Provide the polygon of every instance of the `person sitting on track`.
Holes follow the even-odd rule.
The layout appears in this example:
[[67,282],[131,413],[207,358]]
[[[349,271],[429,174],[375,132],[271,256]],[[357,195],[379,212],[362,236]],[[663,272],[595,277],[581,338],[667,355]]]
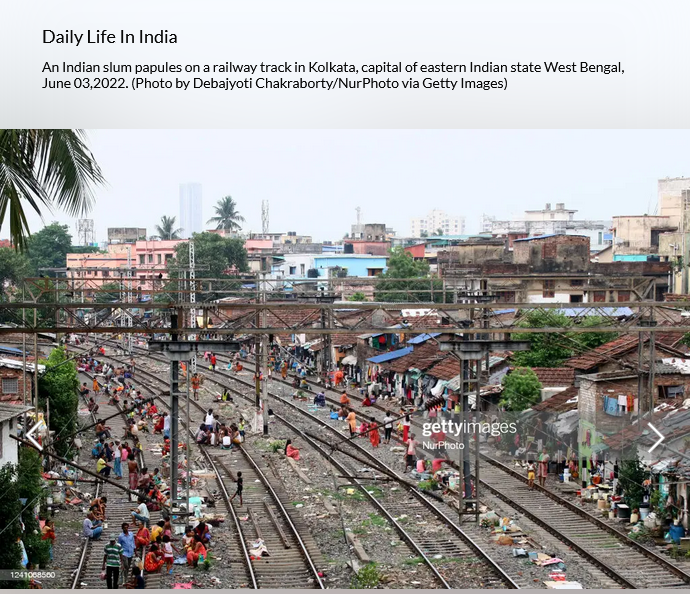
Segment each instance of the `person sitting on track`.
[[341,395],[340,399],[340,403],[343,407],[351,405],[350,404],[350,400],[346,393],[345,392]]
[[159,550],[157,544],[154,543],[150,546],[150,550],[146,555],[144,562],[144,568],[147,573],[157,573],[165,562],[162,555]]
[[96,520],[104,521],[105,517],[107,500],[107,496],[101,496],[103,497],[96,498],[91,501],[89,510],[94,516]]
[[197,567],[199,562],[201,558],[205,559],[207,552],[202,540],[199,536],[195,534],[194,540],[195,539],[194,543],[190,549],[187,554],[187,559],[188,565],[193,567]]

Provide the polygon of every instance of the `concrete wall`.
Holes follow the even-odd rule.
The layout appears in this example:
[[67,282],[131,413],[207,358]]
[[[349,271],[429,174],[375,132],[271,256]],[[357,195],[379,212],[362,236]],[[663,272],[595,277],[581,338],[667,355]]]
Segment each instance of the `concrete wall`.
[[314,257],[314,266],[319,270],[320,276],[327,276],[329,268],[339,267],[347,269],[348,276],[364,277],[369,276],[368,271],[371,268],[385,270],[387,263],[387,257],[365,256],[364,257],[355,255],[347,256],[331,256],[321,255]]
[[614,239],[614,255],[637,254],[658,254],[658,243],[654,246],[653,231],[671,231],[678,226],[668,216],[644,216],[625,216],[613,217]]
[[486,262],[501,262],[507,258],[506,253],[505,242],[501,240],[496,241],[476,242],[467,242],[452,246],[448,246],[445,251],[449,252],[449,256],[455,264],[462,265],[478,264]]
[[353,247],[353,254],[365,254],[381,256],[387,256],[390,250],[391,246],[390,242],[386,241],[349,240],[344,240],[344,245],[351,244]]
[[528,264],[533,271],[546,271],[550,272],[561,271],[584,270],[588,268],[590,260],[590,237],[558,235],[549,237],[515,241],[513,251],[513,260],[515,264]]
[[[10,437],[16,430],[16,419],[13,419],[0,422],[0,442],[2,445],[2,450],[0,458],[0,466],[7,464],[18,464],[18,442]],[[13,429],[10,429],[10,424],[12,424]]]
[[680,177],[675,178],[667,178],[658,180],[658,211],[661,216],[669,217],[672,224],[680,227],[682,207],[682,192],[685,190],[690,190],[690,178]]

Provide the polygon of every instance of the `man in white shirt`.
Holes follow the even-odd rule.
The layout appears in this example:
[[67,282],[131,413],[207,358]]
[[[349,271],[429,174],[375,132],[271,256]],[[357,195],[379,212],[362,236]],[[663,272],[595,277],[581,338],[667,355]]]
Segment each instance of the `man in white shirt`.
[[143,498],[139,496],[138,503],[139,503],[138,507],[132,510],[132,515],[135,519],[145,523],[148,529],[150,525],[150,520],[149,511]]

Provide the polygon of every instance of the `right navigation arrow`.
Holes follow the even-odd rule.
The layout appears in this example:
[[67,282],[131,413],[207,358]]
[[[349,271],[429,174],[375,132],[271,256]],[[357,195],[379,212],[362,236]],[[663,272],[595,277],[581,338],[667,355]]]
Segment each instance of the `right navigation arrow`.
[[658,441],[647,451],[652,452],[665,438],[665,436],[661,433],[650,423],[648,423],[648,427],[652,429],[659,437]]

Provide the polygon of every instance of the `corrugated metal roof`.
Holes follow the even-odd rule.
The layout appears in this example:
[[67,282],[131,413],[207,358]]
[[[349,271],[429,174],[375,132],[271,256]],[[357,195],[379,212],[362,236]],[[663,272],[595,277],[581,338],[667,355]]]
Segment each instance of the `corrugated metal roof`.
[[429,334],[425,333],[426,334],[421,334],[407,341],[407,344],[419,344],[425,342],[430,339],[441,335],[441,333],[433,333]]
[[0,401],[0,422],[14,418],[19,416],[28,411],[33,410],[34,406],[16,405],[8,404]]
[[407,347],[394,351],[392,351],[367,359],[368,361],[376,364],[381,363],[395,359],[407,355],[413,351],[413,347]]
[[565,308],[556,310],[557,313],[560,313],[568,317],[578,317],[592,315],[604,315],[616,317],[626,317],[632,315],[633,313],[632,309],[625,307],[595,307],[581,309],[571,308]]

